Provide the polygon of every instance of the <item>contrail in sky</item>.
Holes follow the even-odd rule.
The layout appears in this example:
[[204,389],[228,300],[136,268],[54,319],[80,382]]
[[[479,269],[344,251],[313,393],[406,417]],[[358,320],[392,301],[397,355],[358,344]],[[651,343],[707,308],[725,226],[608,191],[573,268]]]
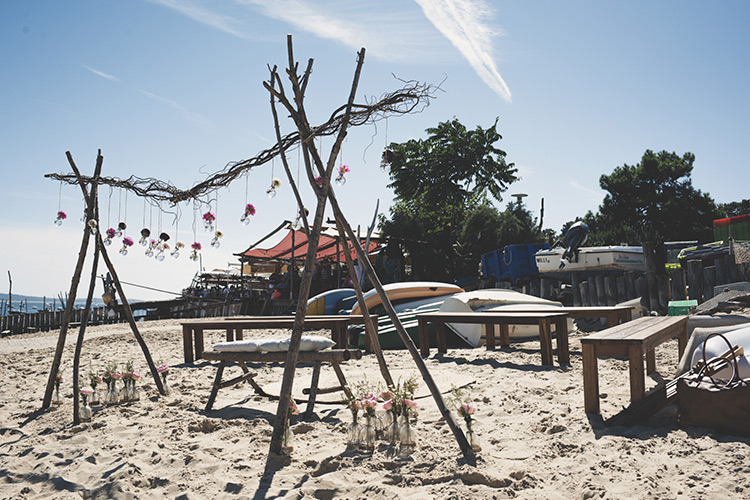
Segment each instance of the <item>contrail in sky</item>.
[[421,7],[426,17],[464,56],[480,77],[490,88],[507,101],[511,102],[511,93],[506,83],[500,74],[493,60],[491,46],[492,39],[497,33],[484,22],[491,12],[484,0],[415,0]]

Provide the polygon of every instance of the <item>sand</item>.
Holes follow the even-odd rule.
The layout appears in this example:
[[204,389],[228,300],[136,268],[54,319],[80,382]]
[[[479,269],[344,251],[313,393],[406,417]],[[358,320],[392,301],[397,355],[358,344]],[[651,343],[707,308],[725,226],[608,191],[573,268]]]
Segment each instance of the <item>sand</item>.
[[[140,402],[94,407],[93,421],[73,426],[72,374],[73,344],[66,346],[63,359],[63,404],[40,412],[45,385],[55,349],[48,347],[0,355],[0,423],[0,498],[174,498],[178,499],[265,498],[349,498],[392,499],[397,498],[652,499],[750,498],[750,439],[723,435],[707,429],[686,429],[676,426],[675,407],[667,408],[642,425],[610,428],[584,414],[580,341],[583,332],[571,337],[571,367],[541,367],[538,342],[517,343],[507,350],[456,349],[439,359],[430,356],[426,364],[446,392],[454,381],[464,385],[478,407],[474,426],[484,446],[475,467],[465,462],[451,432],[429,395],[418,399],[418,446],[412,453],[400,453],[382,442],[373,454],[346,448],[345,435],[352,416],[342,404],[319,403],[311,421],[293,420],[294,450],[290,457],[269,457],[268,449],[276,402],[255,395],[249,384],[240,384],[220,391],[213,411],[203,412],[215,372],[215,365],[205,361],[183,365],[179,322],[174,320],[140,323],[141,331],[155,360],[169,363],[170,396],[158,397],[139,346],[125,324],[89,328],[92,337],[83,344],[82,365],[102,369],[107,361],[133,361],[143,374]],[[627,364],[612,359],[599,362],[603,416],[610,416],[629,402]],[[379,382],[379,373],[374,355],[342,365],[349,381]],[[657,367],[667,379],[677,365],[676,340],[657,348]],[[385,351],[389,367],[397,374],[418,373],[407,351]],[[252,366],[262,387],[270,388],[281,379],[283,365]],[[295,383],[296,392],[309,383],[310,367],[300,367]],[[206,345],[223,340],[218,332],[207,335]],[[654,386],[659,375],[646,381]]]

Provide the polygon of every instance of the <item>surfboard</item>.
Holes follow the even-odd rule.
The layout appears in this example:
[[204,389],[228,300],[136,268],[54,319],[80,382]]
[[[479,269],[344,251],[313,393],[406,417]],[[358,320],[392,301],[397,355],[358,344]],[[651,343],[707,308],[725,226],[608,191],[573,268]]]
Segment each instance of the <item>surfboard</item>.
[[351,288],[340,288],[326,291],[309,299],[307,303],[307,315],[331,315],[338,314],[338,304],[344,299],[354,296],[356,292]]
[[[456,285],[438,282],[416,281],[414,282],[403,282],[386,284],[382,287],[391,302],[403,301],[409,299],[414,299],[443,296],[463,292],[465,291]],[[371,311],[382,303],[377,291],[373,289],[364,294],[364,302],[368,311]],[[361,305],[357,302],[352,309],[350,314],[361,314]]]

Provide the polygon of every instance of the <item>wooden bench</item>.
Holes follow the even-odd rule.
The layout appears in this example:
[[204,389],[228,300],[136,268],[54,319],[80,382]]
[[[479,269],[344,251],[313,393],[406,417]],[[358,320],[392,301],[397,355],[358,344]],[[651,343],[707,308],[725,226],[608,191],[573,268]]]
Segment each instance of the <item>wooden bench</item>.
[[[194,320],[181,322],[183,338],[184,360],[187,364],[203,357],[204,347],[204,330],[226,330],[226,341],[243,340],[243,330],[262,329],[291,329],[294,324],[294,316],[254,316],[252,317],[232,317],[224,319],[206,320]],[[320,315],[318,316],[306,316],[303,328],[308,329],[331,329],[331,339],[336,343],[335,348],[342,349],[348,347],[347,330],[348,324],[362,324],[365,318],[361,315]],[[371,316],[374,327],[377,333],[377,316]]]
[[646,374],[656,371],[654,348],[676,336],[678,337],[678,351],[680,358],[687,344],[688,336],[688,316],[660,317],[647,316],[590,335],[581,339],[583,359],[584,397],[585,412],[598,414],[600,410],[599,401],[598,357],[616,357],[629,359],[631,403],[643,399],[645,392],[645,380],[643,362],[643,356],[646,355]]
[[538,325],[542,360],[542,365],[552,365],[553,361],[551,333],[551,323],[554,322],[556,331],[558,354],[558,363],[563,364],[569,363],[569,355],[567,321],[567,314],[559,312],[493,312],[431,312],[417,315],[420,349],[422,356],[428,357],[430,349],[428,331],[428,323],[434,323],[436,327],[436,332],[438,352],[443,353],[447,352],[445,336],[446,323],[459,323],[480,324],[484,325],[487,349],[492,351],[495,347],[495,325],[499,325],[501,346],[505,347],[510,346],[509,325]]
[[[236,352],[216,351],[212,350],[203,353],[205,360],[220,361],[205,410],[210,411],[213,406],[219,389],[231,386],[244,381],[248,381],[259,395],[275,399],[279,397],[267,394],[254,380],[256,373],[249,370],[246,363],[282,363],[286,361],[287,352]],[[312,414],[317,394],[339,391],[346,393],[346,380],[340,366],[340,362],[363,357],[360,349],[327,349],[320,351],[302,351],[298,353],[297,363],[314,363],[310,388],[304,392],[309,393],[308,403],[304,414],[308,417]],[[324,361],[330,363],[337,376],[340,386],[331,388],[319,389],[318,384],[321,366]],[[222,378],[226,365],[231,362],[239,363],[243,374],[222,383]]]

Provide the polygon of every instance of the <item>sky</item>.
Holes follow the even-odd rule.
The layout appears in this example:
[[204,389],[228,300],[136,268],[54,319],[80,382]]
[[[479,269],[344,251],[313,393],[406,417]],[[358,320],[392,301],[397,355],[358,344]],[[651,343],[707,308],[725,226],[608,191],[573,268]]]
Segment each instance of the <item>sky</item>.
[[[739,0],[712,2],[689,0],[570,1],[408,0],[136,0],[125,2],[70,0],[0,1],[0,144],[3,158],[0,203],[6,216],[0,219],[0,290],[6,293],[10,276],[14,293],[50,297],[69,290],[81,240],[83,203],[80,188],[44,178],[45,173],[71,173],[65,154],[68,150],[84,175],[92,175],[98,149],[104,154],[103,177],[154,177],[186,189],[236,161],[250,158],[272,146],[275,138],[268,94],[262,85],[270,66],[286,67],[286,34],[292,34],[296,59],[302,64],[315,59],[305,103],[312,123],[324,122],[333,109],[346,102],[360,47],[367,50],[356,101],[363,102],[399,88],[403,79],[441,85],[435,99],[419,112],[351,129],[338,160],[350,167],[345,186],[333,186],[351,225],[365,231],[377,207],[387,216],[393,195],[378,160],[386,143],[426,137],[425,129],[455,118],[471,129],[496,123],[503,139],[496,144],[518,168],[521,180],[511,185],[497,208],[504,210],[514,193],[526,193],[526,207],[538,217],[544,199],[544,227],[560,231],[563,224],[598,208],[606,193],[599,186],[599,178],[620,166],[637,164],[646,150],[696,154],[692,184],[721,204],[748,198],[746,156],[750,127],[747,82],[750,75],[750,3]],[[224,235],[219,248],[212,248],[199,218],[206,208],[172,207],[147,206],[138,196],[104,187],[100,195],[100,224],[111,227],[123,220],[133,238],[145,226],[188,244],[198,240],[203,246],[199,263],[188,259],[188,251],[158,263],[136,244],[126,256],[118,255],[119,238],[108,248],[121,281],[179,294],[203,264],[205,269],[224,268],[241,252],[297,212],[288,181],[271,200],[265,194],[273,177],[284,177],[280,161],[255,169],[216,194],[210,206]],[[127,284],[124,289],[130,299],[168,299],[171,295]],[[239,221],[247,202],[258,209],[247,227]],[[78,296],[85,296],[92,258],[89,254]],[[60,228],[53,223],[59,209],[69,214]],[[310,208],[315,202],[309,186],[301,191]],[[282,114],[282,133],[292,132],[292,123]],[[300,163],[294,153],[289,157],[293,172]],[[321,149],[330,149],[332,140],[322,140]]]

